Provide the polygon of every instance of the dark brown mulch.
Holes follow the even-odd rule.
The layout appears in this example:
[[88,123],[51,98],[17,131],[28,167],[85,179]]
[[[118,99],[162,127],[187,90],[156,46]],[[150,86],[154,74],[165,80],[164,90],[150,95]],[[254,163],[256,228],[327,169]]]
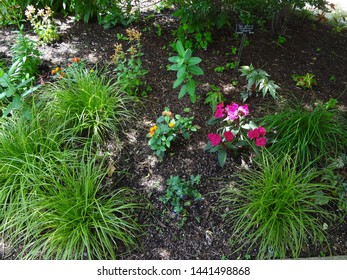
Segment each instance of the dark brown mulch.
[[[127,175],[123,178],[122,183],[135,189],[152,203],[151,215],[141,217],[141,221],[149,224],[141,238],[142,247],[134,252],[123,256],[126,259],[236,259],[255,258],[257,251],[233,253],[239,242],[229,240],[233,230],[223,224],[220,211],[213,211],[218,203],[218,191],[227,184],[233,182],[235,173],[251,164],[252,154],[246,151],[234,158],[230,156],[224,168],[219,167],[216,155],[204,152],[207,135],[213,129],[205,124],[211,116],[211,108],[203,102],[209,89],[208,84],[212,84],[222,88],[229,102],[240,102],[239,94],[245,83],[234,70],[226,70],[222,73],[216,73],[214,69],[234,60],[235,56],[231,55],[231,47],[239,47],[240,37],[234,37],[234,30],[223,30],[215,33],[213,43],[205,50],[198,50],[193,53],[203,59],[201,66],[204,70],[205,74],[197,79],[201,82],[197,90],[200,99],[193,105],[188,98],[177,99],[178,91],[171,88],[176,74],[166,70],[169,56],[173,55],[169,43],[173,41],[172,30],[178,23],[169,16],[161,15],[132,26],[142,30],[143,55],[143,67],[149,71],[145,79],[152,90],[144,100],[143,108],[139,108],[136,121],[128,128],[121,159],[116,155],[118,169],[127,169]],[[318,101],[327,102],[331,97],[338,99],[341,108],[347,108],[347,83],[346,79],[347,65],[347,32],[334,33],[330,26],[314,23],[305,23],[294,21],[289,25],[285,36],[287,40],[283,45],[276,44],[277,37],[268,32],[259,30],[249,36],[250,46],[244,49],[241,65],[253,64],[257,68],[261,68],[271,75],[272,79],[281,86],[281,96],[286,100],[298,99],[306,103]],[[113,53],[113,45],[118,42],[116,33],[125,33],[125,29],[119,27],[106,30],[96,24],[70,23],[59,42],[43,48],[46,69],[51,69],[57,66],[66,65],[70,57],[77,56],[93,62],[108,62]],[[149,128],[161,113],[166,105],[173,113],[195,117],[194,121],[200,128],[189,140],[176,143],[161,163],[154,155],[147,145],[146,135]],[[202,175],[201,183],[198,188],[205,200],[189,207],[186,222],[180,227],[181,219],[159,200],[165,188],[165,181],[172,175],[177,175],[188,179],[190,175]],[[333,255],[347,255],[346,228],[346,217],[343,221],[328,229],[328,235]],[[260,117],[274,110],[276,104],[271,97],[247,99],[252,116]],[[291,78],[293,73],[305,75],[307,72],[315,74],[318,84],[312,91],[297,88]],[[325,255],[330,254],[326,246],[315,246],[309,244],[303,249],[302,257]],[[158,36],[154,22],[161,25],[162,35]],[[238,84],[234,87],[231,82],[238,79]],[[183,112],[184,108],[191,108],[189,113]],[[328,78],[334,75],[334,82]]]

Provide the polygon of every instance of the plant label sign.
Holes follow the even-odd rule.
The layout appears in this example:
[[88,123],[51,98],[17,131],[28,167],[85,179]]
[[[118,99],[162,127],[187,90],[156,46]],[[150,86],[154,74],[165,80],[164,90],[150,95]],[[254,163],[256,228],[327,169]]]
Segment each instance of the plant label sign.
[[236,27],[236,33],[239,34],[254,34],[254,25],[247,25],[241,24],[237,24]]

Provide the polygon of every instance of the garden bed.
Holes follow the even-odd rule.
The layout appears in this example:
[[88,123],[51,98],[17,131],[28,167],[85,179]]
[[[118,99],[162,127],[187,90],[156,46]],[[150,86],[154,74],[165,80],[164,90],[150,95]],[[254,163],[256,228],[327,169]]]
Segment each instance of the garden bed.
[[[213,128],[205,123],[212,117],[211,107],[204,103],[210,84],[219,87],[227,99],[226,103],[240,102],[240,94],[245,86],[245,80],[240,77],[240,72],[228,69],[218,73],[214,69],[235,60],[235,54],[231,54],[232,47],[239,47],[241,37],[236,37],[233,30],[227,29],[216,31],[213,35],[213,41],[206,50],[195,50],[194,55],[203,59],[199,66],[204,70],[204,75],[197,77],[200,83],[197,88],[198,101],[192,104],[187,96],[181,99],[177,99],[178,91],[171,88],[177,74],[167,70],[168,58],[174,54],[169,44],[175,40],[172,31],[177,25],[177,20],[167,14],[160,14],[130,26],[142,32],[141,42],[143,47],[142,61],[144,69],[148,70],[144,80],[151,90],[142,100],[143,104],[136,109],[136,116],[127,127],[123,138],[121,154],[114,147],[111,140],[106,146],[105,150],[110,153],[114,168],[125,173],[120,183],[135,190],[151,203],[150,216],[147,211],[139,216],[140,222],[147,225],[140,239],[142,245],[136,250],[120,256],[125,259],[248,259],[257,257],[257,246],[251,251],[241,250],[235,253],[241,240],[230,240],[233,230],[222,221],[223,210],[215,207],[220,203],[220,191],[223,187],[234,184],[238,173],[242,170],[252,168],[254,153],[244,149],[236,156],[229,155],[224,168],[218,164],[217,155],[203,151]],[[270,97],[253,96],[247,100],[252,117],[259,118],[275,113],[277,102],[288,103],[297,100],[302,104],[309,106],[317,102],[325,103],[331,98],[338,99],[338,109],[346,112],[347,100],[347,32],[334,33],[331,26],[318,23],[304,23],[296,21],[290,23],[285,35],[287,41],[281,45],[277,41],[277,37],[268,32],[256,29],[254,34],[248,36],[249,46],[243,50],[241,65],[253,65],[266,71],[281,88],[279,92],[279,102]],[[89,65],[109,63],[114,52],[114,44],[121,41],[117,38],[117,34],[125,34],[125,28],[118,27],[105,30],[95,23],[86,24],[62,20],[61,29],[62,35],[60,41],[40,48],[44,60],[41,69],[43,81],[49,82],[51,70],[57,67],[66,67],[73,57],[78,57],[87,61]],[[147,134],[166,106],[172,113],[187,116],[194,116],[194,123],[199,128],[188,140],[181,140],[174,143],[162,161],[153,154],[148,144]],[[201,175],[201,181],[197,188],[204,199],[189,206],[184,224],[181,217],[173,212],[169,204],[164,204],[160,199],[165,193],[167,179],[171,176],[178,176],[188,179],[192,175]],[[347,219],[345,214],[335,206],[328,205],[329,211],[336,213],[335,223],[328,226],[327,231],[328,244],[305,244],[299,257],[338,256],[347,254]],[[291,77],[294,73],[303,75],[307,73],[314,73],[318,84],[311,90],[306,90],[296,86]],[[0,32],[0,57],[7,57],[11,41],[10,28],[2,28]],[[8,247],[5,256],[14,257]],[[346,169],[340,171],[346,178]]]

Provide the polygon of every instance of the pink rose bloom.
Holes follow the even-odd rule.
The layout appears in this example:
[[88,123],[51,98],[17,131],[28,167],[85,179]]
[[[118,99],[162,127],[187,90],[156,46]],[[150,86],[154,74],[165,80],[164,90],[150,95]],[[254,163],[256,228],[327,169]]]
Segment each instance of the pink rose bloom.
[[264,127],[259,127],[257,128],[259,132],[259,137],[263,137],[266,133],[266,131]]
[[248,138],[251,139],[257,138],[260,137],[260,133],[258,129],[253,129],[255,130],[249,130],[248,133]]
[[247,116],[249,113],[248,105],[247,104],[239,106],[238,111],[240,115],[242,115]]
[[235,103],[231,104],[233,105],[228,105],[226,106],[227,110],[227,113],[230,120],[234,120],[238,119],[238,111],[239,105]]
[[216,106],[215,115],[216,118],[220,118],[224,117],[225,111],[224,107],[224,103],[221,103]]
[[265,146],[266,144],[266,138],[262,137],[258,137],[260,138],[257,138],[255,143],[257,147],[258,146]]
[[222,140],[219,134],[214,134],[210,133],[209,135],[208,133],[208,137],[211,142],[213,146],[216,146],[220,144]]
[[230,131],[225,131],[224,134],[224,136],[227,141],[227,142],[231,142],[234,138],[234,136],[232,132]]

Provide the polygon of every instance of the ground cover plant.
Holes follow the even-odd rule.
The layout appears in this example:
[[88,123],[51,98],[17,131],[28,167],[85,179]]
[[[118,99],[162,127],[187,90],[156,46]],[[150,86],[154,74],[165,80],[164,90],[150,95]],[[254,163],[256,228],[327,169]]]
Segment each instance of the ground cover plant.
[[[325,23],[322,18],[303,10],[291,11],[294,6],[300,8],[302,1],[286,6],[283,1],[272,1],[271,12],[258,1],[180,1],[161,3],[166,9],[133,14],[107,5],[112,1],[88,1],[87,6],[78,1],[20,1],[17,14],[23,21],[23,32],[37,44],[40,39],[29,21],[25,21],[26,2],[40,9],[51,6],[60,39],[50,44],[38,44],[40,63],[30,75],[31,79],[20,93],[29,92],[22,99],[27,109],[26,118],[22,106],[10,109],[0,120],[0,245],[0,258],[11,259],[269,259],[347,255],[346,232],[346,79],[347,35],[344,30]],[[11,18],[4,18],[0,32],[0,64],[5,75],[13,66],[11,48],[15,43],[14,26],[3,26]],[[249,35],[239,63],[235,59],[241,39],[234,31],[235,23],[255,23],[255,33]],[[313,74],[317,84],[305,91],[293,81],[292,74]],[[13,99],[3,97],[0,104],[3,113]],[[181,94],[191,98],[178,98],[178,91],[185,86]],[[237,69],[245,65],[245,76]],[[247,92],[246,100],[242,100],[242,92]],[[116,22],[130,26],[113,26]],[[2,92],[8,89],[1,82]],[[10,21],[19,23],[14,16]],[[79,16],[73,19],[66,14]]]

